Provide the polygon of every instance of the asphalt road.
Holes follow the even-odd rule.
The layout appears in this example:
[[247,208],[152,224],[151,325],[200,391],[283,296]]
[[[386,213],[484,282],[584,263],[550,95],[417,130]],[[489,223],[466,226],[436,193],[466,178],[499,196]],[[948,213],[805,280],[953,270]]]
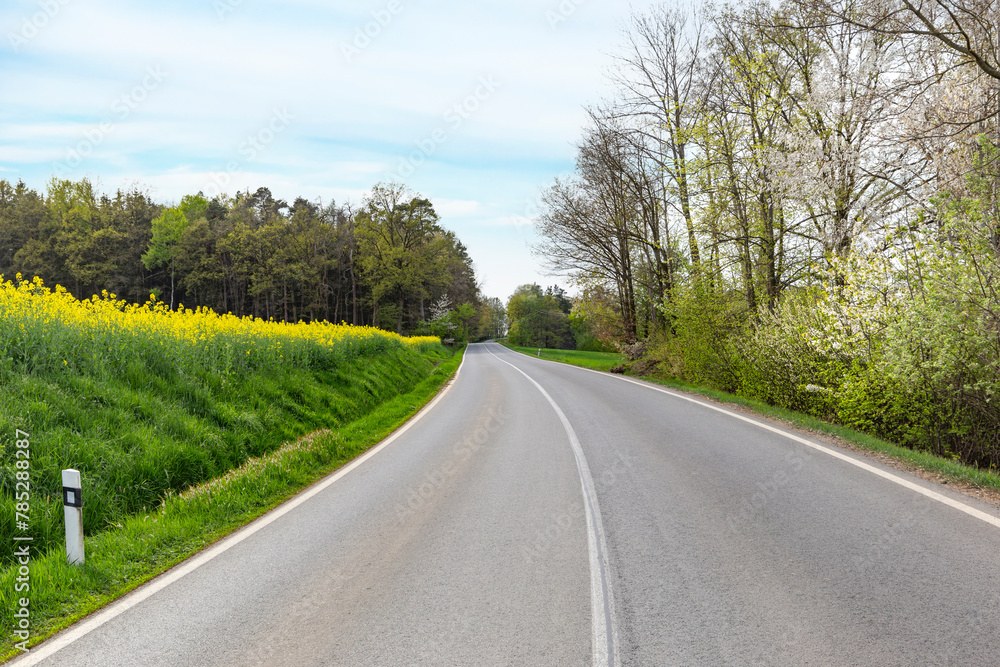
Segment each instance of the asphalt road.
[[1000,665],[1000,511],[951,491],[788,431],[635,381],[541,361],[489,344],[471,346],[457,379],[421,417],[375,453],[201,555],[44,644],[12,664],[92,666],[330,665]]

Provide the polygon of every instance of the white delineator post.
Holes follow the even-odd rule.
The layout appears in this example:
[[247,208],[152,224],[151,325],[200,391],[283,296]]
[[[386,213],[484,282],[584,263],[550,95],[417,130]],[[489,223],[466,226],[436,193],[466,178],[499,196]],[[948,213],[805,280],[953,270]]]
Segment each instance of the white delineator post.
[[84,564],[84,538],[82,512],[82,500],[81,477],[79,471],[72,469],[67,469],[62,471],[67,560],[69,564]]

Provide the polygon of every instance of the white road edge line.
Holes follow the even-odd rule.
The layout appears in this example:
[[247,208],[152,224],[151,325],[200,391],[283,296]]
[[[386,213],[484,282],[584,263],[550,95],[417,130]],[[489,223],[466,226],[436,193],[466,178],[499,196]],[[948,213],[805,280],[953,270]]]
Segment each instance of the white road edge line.
[[463,352],[463,359],[452,378],[431,402],[380,443],[318,483],[201,553],[160,575],[94,615],[70,627],[33,648],[10,663],[11,667],[28,667],[36,664],[70,645],[104,624],[129,610],[240,543],[320,493],[387,447],[427,414],[441,401],[458,379],[466,358]]
[[611,374],[582,367],[562,364],[585,371],[627,382],[690,402],[754,425],[809,447],[815,450],[841,460],[911,490],[1000,529],[1000,518],[889,472],[827,447],[743,415],[671,390],[619,375]]
[[593,666],[598,667],[615,667],[617,657],[618,632],[613,597],[607,575],[608,568],[607,553],[602,521],[593,480],[584,452],[577,436],[567,417],[554,400],[542,386],[524,371],[498,356],[487,345],[486,350],[497,359],[519,372],[532,383],[547,400],[558,416],[569,439],[577,465],[584,497],[584,503],[587,526],[591,581]]

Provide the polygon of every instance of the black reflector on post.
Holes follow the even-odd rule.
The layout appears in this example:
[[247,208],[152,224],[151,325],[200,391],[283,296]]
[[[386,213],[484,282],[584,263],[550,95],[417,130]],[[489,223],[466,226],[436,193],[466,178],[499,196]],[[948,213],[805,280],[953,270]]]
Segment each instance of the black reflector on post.
[[64,487],[63,488],[63,500],[64,506],[80,508],[82,507],[82,492],[80,488]]

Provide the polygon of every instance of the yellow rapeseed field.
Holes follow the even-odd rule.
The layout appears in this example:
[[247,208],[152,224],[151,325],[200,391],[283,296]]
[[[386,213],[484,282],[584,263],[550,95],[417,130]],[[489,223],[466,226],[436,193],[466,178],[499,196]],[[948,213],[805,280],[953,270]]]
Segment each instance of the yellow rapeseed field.
[[[13,537],[30,529],[32,551],[41,559],[63,549],[62,469],[79,470],[86,486],[85,532],[90,536],[120,529],[126,521],[164,505],[163,500],[203,486],[213,493],[198,497],[198,505],[185,505],[158,544],[162,552],[148,552],[146,527],[133,554],[154,564],[175,556],[176,549],[271,503],[354,452],[370,435],[347,427],[371,415],[371,428],[381,429],[415,406],[395,399],[424,385],[450,355],[437,338],[406,338],[379,329],[321,322],[293,324],[184,308],[173,310],[155,299],[135,305],[108,293],[81,300],[60,287],[47,287],[40,278],[23,280],[19,274],[15,281],[0,279],[0,484],[0,598],[0,624],[10,625],[14,607],[5,596],[17,567]],[[44,619],[44,604],[65,598],[72,577],[49,586],[47,603],[32,582],[32,609]],[[111,572],[133,571],[134,561],[98,571],[96,587],[106,592]],[[88,565],[123,558],[88,548]],[[344,434],[311,447],[319,432],[344,428]],[[194,510],[202,513],[201,524],[192,520]]]
[[62,287],[47,288],[40,277],[25,281],[18,273],[16,281],[0,282],[0,350],[5,351],[4,362],[22,370],[49,369],[60,366],[114,367],[134,361],[168,360],[180,369],[213,370],[227,374],[282,364],[305,366],[318,362],[328,363],[362,354],[371,354],[405,345],[419,347],[440,342],[436,337],[407,338],[374,327],[318,322],[293,324],[217,313],[205,308],[172,310],[152,297],[144,304],[130,304],[109,293],[79,301]]

